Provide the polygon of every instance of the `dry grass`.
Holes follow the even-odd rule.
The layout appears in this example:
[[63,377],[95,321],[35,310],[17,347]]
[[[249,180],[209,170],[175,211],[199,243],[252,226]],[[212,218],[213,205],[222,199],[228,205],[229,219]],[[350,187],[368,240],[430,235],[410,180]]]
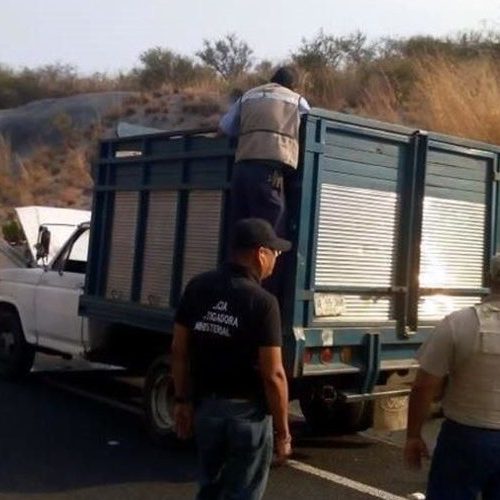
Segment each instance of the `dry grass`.
[[408,107],[407,115],[409,120],[421,127],[449,134],[472,138],[493,143],[500,143],[500,67],[493,61],[487,57],[458,62],[441,58],[426,58],[416,65],[416,80]]
[[372,76],[368,81],[362,93],[359,104],[356,109],[357,114],[393,123],[401,123],[404,119],[398,97],[396,88],[385,74],[381,73]]
[[372,71],[344,73],[339,73],[332,70],[304,73],[302,77],[301,90],[314,105],[395,123],[399,123],[433,131],[500,144],[500,68],[495,61],[486,56],[463,60],[442,56],[428,56],[404,61],[404,67],[396,68],[405,73],[403,78],[396,78],[390,73],[391,67],[379,67]]
[[[41,147],[37,149],[29,159],[22,160],[13,155],[7,142],[0,138],[0,206],[7,208],[18,206],[34,204],[83,208],[88,208],[90,201],[89,197],[91,185],[90,170],[90,151],[95,148],[95,144],[86,146],[70,147],[66,144],[58,148]],[[6,211],[0,212],[0,218],[4,219]]]
[[13,156],[12,150],[10,144],[10,142],[5,139],[1,134],[0,137],[0,166],[1,174],[4,175],[4,170],[6,166],[10,164]]
[[[313,105],[454,135],[468,137],[493,143],[500,143],[500,69],[493,60],[485,56],[459,61],[450,57],[439,56],[410,59],[371,68],[360,68],[343,72],[323,68],[301,73],[299,90]],[[216,78],[204,78],[180,92],[169,85],[151,92],[142,92],[129,98],[121,107],[112,109],[102,120],[85,130],[76,130],[65,115],[57,116],[53,125],[66,137],[62,145],[52,148],[40,147],[27,159],[21,160],[14,155],[8,142],[0,136],[0,207],[11,207],[28,204],[36,204],[88,208],[90,201],[91,179],[89,174],[91,156],[97,149],[96,142],[103,134],[104,129],[115,124],[117,120],[125,116],[133,116],[138,122],[148,119],[160,127],[180,128],[214,126],[224,110],[224,98],[237,89],[243,91],[259,82],[252,78],[242,79],[229,85]],[[5,218],[5,210],[0,209],[0,219]]]
[[218,78],[212,75],[207,75],[202,78],[196,80],[184,88],[182,92],[190,92],[194,94],[200,94],[204,95],[209,94],[218,94],[220,95],[225,92],[226,84]]
[[183,113],[199,115],[205,118],[207,118],[215,114],[221,112],[221,103],[218,95],[197,94],[191,93],[186,96],[188,103],[184,103],[182,109]]

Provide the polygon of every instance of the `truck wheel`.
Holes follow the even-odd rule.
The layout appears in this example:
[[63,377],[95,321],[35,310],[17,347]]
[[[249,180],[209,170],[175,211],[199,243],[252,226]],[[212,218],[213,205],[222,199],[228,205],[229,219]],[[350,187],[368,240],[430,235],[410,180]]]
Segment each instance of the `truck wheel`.
[[174,428],[173,410],[174,402],[174,394],[173,381],[171,376],[169,359],[166,357],[160,357],[153,362],[148,370],[144,385],[144,401],[146,421],[148,431],[154,441],[159,444],[164,445],[172,445],[179,442],[175,437]]
[[29,373],[32,367],[34,358],[35,351],[34,347],[26,342],[18,316],[15,312],[7,309],[0,309],[0,376],[5,379],[13,381],[18,380]]
[[373,405],[371,401],[363,401],[351,403],[347,403],[338,399],[325,397],[325,391],[320,387],[313,388],[309,387],[303,391],[299,399],[302,412],[309,426],[316,432],[333,432],[350,433],[364,430],[371,426],[373,417]]

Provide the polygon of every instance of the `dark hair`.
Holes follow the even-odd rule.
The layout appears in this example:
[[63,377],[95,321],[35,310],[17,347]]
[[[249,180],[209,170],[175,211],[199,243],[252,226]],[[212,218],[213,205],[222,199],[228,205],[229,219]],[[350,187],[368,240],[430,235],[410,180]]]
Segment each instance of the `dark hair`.
[[296,71],[293,67],[289,66],[284,66],[279,68],[278,68],[270,80],[271,83],[276,83],[285,87],[292,90],[296,87],[297,83],[297,75]]

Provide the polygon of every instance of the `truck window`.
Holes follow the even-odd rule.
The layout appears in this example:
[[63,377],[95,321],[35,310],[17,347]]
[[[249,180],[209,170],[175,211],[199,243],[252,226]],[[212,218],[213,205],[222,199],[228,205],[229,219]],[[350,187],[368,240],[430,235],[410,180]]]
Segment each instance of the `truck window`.
[[63,268],[65,272],[79,273],[84,274],[86,270],[87,255],[89,239],[89,230],[86,229],[76,238],[62,257],[65,261]]

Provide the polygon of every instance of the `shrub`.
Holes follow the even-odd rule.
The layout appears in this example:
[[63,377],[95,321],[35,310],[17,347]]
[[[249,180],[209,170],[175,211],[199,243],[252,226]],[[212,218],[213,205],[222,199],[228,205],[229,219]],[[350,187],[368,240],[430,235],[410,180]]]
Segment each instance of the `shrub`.
[[9,218],[2,226],[2,232],[4,239],[8,242],[13,245],[17,245],[21,244],[24,240],[24,236],[23,231],[21,227],[15,219]]
[[142,87],[148,89],[157,88],[166,83],[169,83],[175,86],[184,86],[191,82],[196,78],[197,70],[195,63],[192,59],[175,53],[168,49],[164,49],[160,47],[156,47],[143,52],[140,56],[140,60],[142,67],[134,70]]
[[209,67],[213,69],[225,79],[230,80],[236,78],[244,72],[249,70],[252,64],[252,55],[253,51],[245,41],[239,40],[236,34],[231,33],[218,40],[213,41],[203,40],[203,49],[195,54]]
[[367,44],[367,36],[358,31],[350,35],[341,37],[325,34],[322,29],[318,34],[310,40],[302,39],[302,43],[297,52],[291,56],[294,62],[305,69],[313,70],[322,67],[328,67],[336,69],[343,68],[353,65],[359,65],[367,61],[372,60],[376,52],[373,46]]

